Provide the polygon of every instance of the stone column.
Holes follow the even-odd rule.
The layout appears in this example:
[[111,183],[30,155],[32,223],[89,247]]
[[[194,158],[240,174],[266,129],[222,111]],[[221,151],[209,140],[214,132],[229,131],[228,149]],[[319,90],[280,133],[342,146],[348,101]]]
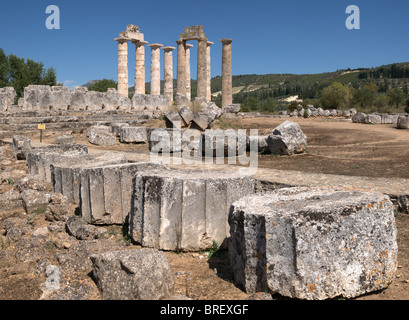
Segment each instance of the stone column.
[[164,94],[168,96],[170,99],[170,101],[173,101],[173,55],[172,51],[176,49],[173,47],[167,46],[169,47],[161,47],[164,51]]
[[120,96],[123,96],[128,97],[128,45],[127,40],[121,39],[115,39],[118,43],[118,92]]
[[200,98],[205,98],[206,100],[207,94],[207,40],[205,39],[203,40],[198,40],[198,50],[197,73],[197,97]]
[[223,39],[219,41],[221,41],[223,45],[222,52],[222,107],[227,105],[232,104],[232,68],[231,47],[232,39]]
[[136,47],[135,54],[135,94],[145,94],[145,45],[149,42],[143,41],[135,41],[137,42],[132,42],[134,43]]
[[214,44],[213,42],[208,41],[207,44],[207,100],[210,101],[211,101],[211,57],[210,46]]
[[181,95],[186,96],[186,57],[185,46],[186,42],[184,41],[178,40],[177,42],[176,40],[177,46],[177,90],[176,92]]
[[160,95],[160,48],[164,45],[155,43],[156,44],[152,44],[148,45],[151,49],[151,95]]
[[185,76],[186,84],[186,96],[190,101],[191,97],[191,74],[190,55],[190,48],[194,46],[191,44],[186,43],[185,45],[186,63],[186,78]]

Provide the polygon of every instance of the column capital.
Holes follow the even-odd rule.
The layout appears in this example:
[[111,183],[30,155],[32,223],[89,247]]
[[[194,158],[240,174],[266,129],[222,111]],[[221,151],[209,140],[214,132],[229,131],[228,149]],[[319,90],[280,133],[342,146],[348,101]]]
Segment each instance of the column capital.
[[157,49],[163,47],[163,45],[162,44],[154,43],[155,44],[150,44],[147,46],[153,49]]
[[186,41],[184,40],[178,40],[175,42],[179,45],[186,44]]
[[194,45],[187,43],[185,44],[185,48],[189,49],[193,47]]
[[210,46],[214,44],[214,42],[208,41],[207,42],[207,46]]
[[133,41],[131,42],[137,46],[140,46],[148,44],[148,42],[146,41],[140,41],[136,40],[138,41]]
[[228,38],[226,39],[221,39],[220,42],[221,42],[225,45],[231,44],[232,43],[232,39]]
[[175,47],[170,46],[167,46],[160,48],[166,52],[170,52],[176,49]]
[[118,42],[119,43],[124,43],[129,41],[129,39],[121,38],[115,38],[114,40]]

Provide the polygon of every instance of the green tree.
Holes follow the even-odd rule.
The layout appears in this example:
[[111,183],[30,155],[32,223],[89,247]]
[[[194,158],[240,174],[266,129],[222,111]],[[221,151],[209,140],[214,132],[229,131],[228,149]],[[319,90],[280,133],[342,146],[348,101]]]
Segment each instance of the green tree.
[[391,106],[396,105],[397,108],[399,108],[399,105],[403,102],[405,98],[405,94],[403,92],[400,88],[393,88],[387,92],[387,96],[389,97],[389,105]]
[[41,80],[42,85],[49,85],[51,86],[60,85],[62,84],[57,84],[57,80],[56,71],[55,69],[51,67],[46,70],[43,70]]
[[275,104],[274,100],[270,97],[260,103],[260,110],[266,112],[274,112],[276,107],[276,102]]
[[9,80],[9,73],[8,58],[6,54],[4,53],[3,49],[0,48],[0,88],[8,86]]
[[335,82],[329,86],[325,87],[322,91],[320,101],[324,109],[329,109],[333,108],[336,109],[342,106],[347,106],[351,98],[351,91],[348,85],[344,84],[344,85],[338,82]]
[[27,75],[25,73],[25,62],[23,58],[20,58],[12,54],[8,56],[9,69],[10,81],[10,85],[13,86],[16,91],[17,95],[17,97],[21,97],[23,93],[24,89],[24,87],[28,85]]
[[371,82],[371,83],[364,85],[363,88],[355,90],[353,94],[352,102],[357,105],[363,108],[368,108],[374,105],[374,103],[377,97],[377,94],[379,90],[379,88],[375,83]]
[[258,110],[258,104],[259,102],[257,98],[253,96],[249,96],[245,98],[243,103],[241,107],[244,112],[254,111]]
[[99,81],[98,81],[91,85],[88,89],[89,91],[106,92],[109,88],[113,88],[117,89],[117,84],[114,80],[104,79]]

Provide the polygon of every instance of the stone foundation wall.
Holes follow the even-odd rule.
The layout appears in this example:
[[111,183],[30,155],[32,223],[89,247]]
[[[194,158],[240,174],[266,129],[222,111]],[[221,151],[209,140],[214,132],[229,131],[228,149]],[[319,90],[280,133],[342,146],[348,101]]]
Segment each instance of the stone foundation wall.
[[[106,93],[90,91],[84,87],[75,87],[72,91],[68,87],[54,86],[31,85],[25,88],[23,102],[20,107],[25,111],[36,110],[75,110],[73,111],[87,110],[94,111],[107,110],[144,111],[142,110],[157,111],[164,111],[168,109],[171,103],[169,97],[162,95],[156,96],[139,94],[134,96],[132,100],[127,97],[121,97],[116,89],[109,89]],[[1,100],[1,92],[0,94],[0,102]]]

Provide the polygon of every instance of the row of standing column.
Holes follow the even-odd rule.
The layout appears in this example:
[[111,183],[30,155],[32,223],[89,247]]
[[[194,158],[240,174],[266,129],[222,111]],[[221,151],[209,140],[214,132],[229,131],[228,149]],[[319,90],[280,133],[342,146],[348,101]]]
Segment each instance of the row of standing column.
[[[172,51],[176,49],[173,47],[164,47],[160,44],[150,44],[151,52],[151,95],[160,95],[160,47],[164,50],[164,93],[173,101],[173,60]],[[197,97],[211,100],[211,62],[210,47],[214,43],[206,40],[198,40]],[[192,45],[186,43],[186,41],[177,41],[177,93],[186,96],[190,101],[191,95],[190,54],[190,49]],[[222,39],[223,48],[222,55],[222,106],[232,103],[232,79],[231,56],[231,39]],[[126,40],[118,40],[118,91],[121,96],[128,96],[128,46]],[[133,42],[135,46],[135,94],[145,94],[145,47],[146,41]]]

